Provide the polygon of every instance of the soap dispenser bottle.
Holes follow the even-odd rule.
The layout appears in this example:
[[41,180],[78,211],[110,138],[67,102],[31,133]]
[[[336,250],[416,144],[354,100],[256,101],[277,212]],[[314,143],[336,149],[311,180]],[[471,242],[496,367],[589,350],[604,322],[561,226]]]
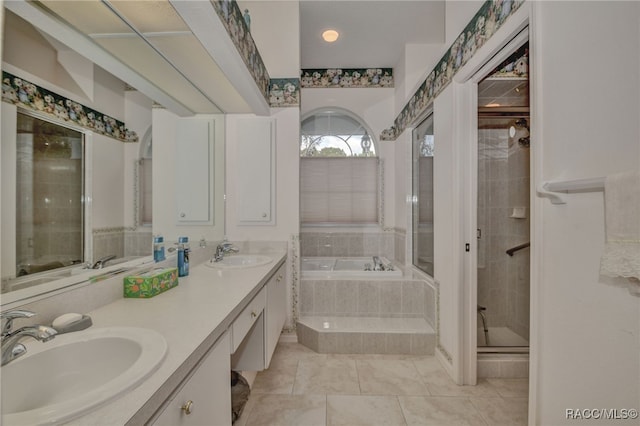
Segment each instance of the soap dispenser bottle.
[[165,254],[164,239],[162,235],[156,235],[153,239],[153,256],[155,262],[160,262],[165,260]]
[[188,241],[188,237],[178,237],[178,251],[177,255],[178,263],[178,276],[180,277],[189,276],[189,254],[190,250]]

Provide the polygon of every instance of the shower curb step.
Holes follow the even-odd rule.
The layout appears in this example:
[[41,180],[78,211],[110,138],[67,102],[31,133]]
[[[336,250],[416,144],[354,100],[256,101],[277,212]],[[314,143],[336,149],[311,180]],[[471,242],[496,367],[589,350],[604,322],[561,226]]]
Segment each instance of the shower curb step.
[[299,318],[296,326],[298,342],[319,353],[344,354],[383,354],[406,355],[433,355],[435,351],[436,334],[432,327],[422,318],[392,318],[370,317],[318,317],[311,316]]

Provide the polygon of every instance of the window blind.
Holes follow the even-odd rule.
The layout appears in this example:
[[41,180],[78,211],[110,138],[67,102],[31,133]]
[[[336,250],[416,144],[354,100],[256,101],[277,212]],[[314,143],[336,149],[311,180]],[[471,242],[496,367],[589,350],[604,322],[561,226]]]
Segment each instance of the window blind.
[[301,177],[300,186],[301,220],[302,224],[318,224],[322,223],[341,224],[373,224],[378,222],[379,190],[378,192],[379,159],[368,157],[302,157],[300,161]]

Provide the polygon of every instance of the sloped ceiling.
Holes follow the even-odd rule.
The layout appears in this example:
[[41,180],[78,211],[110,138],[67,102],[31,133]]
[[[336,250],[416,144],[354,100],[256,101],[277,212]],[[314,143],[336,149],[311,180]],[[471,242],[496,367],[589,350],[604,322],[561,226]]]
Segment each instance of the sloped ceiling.
[[[179,115],[194,113],[242,113],[253,112],[251,107],[238,92],[218,65],[167,0],[129,1],[109,1],[87,0],[83,1],[45,0],[37,3],[39,9],[77,31],[141,76],[157,89],[183,107]],[[168,108],[174,109],[156,95],[145,93],[145,85],[118,75],[124,81]],[[99,64],[108,71],[110,67]]]

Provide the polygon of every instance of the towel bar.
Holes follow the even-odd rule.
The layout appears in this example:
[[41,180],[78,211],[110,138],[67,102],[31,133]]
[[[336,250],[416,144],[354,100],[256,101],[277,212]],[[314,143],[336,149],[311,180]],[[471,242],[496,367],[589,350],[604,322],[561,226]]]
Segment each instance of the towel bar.
[[589,178],[572,180],[558,181],[546,181],[541,183],[537,188],[539,195],[549,198],[552,204],[566,204],[566,202],[562,196],[556,193],[583,192],[592,192],[603,191],[604,189],[605,177],[596,177],[594,178]]

